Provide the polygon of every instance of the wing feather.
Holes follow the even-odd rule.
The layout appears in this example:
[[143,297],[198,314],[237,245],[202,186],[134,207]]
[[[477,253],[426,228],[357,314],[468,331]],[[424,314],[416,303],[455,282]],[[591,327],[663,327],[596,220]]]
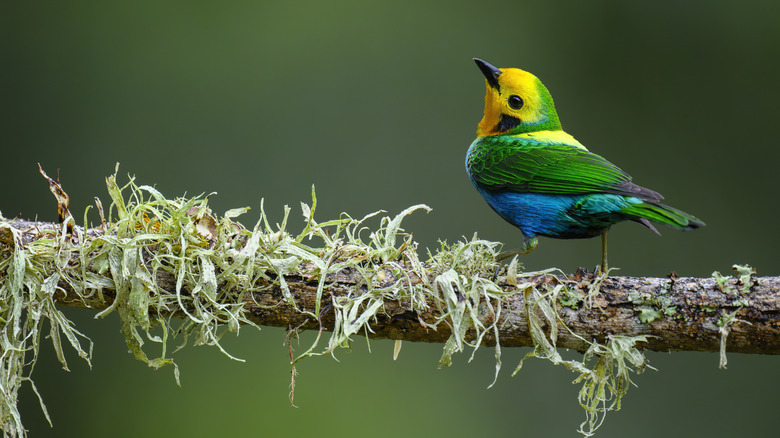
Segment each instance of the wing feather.
[[582,148],[560,144],[545,144],[508,136],[494,136],[481,138],[473,145],[466,164],[470,174],[475,183],[488,189],[507,190],[519,193],[568,194],[610,193],[657,201],[664,198],[658,193],[634,184],[628,174],[615,165],[600,156]]

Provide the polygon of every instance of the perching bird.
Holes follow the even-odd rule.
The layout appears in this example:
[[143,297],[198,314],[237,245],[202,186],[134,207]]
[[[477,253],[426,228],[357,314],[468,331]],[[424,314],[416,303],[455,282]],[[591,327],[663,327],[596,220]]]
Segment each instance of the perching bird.
[[602,236],[602,262],[599,268],[603,274],[607,274],[606,233],[613,224],[627,220],[639,222],[660,235],[651,222],[661,223],[680,230],[691,230],[705,225],[699,219],[661,203],[662,197],[659,193],[634,184],[628,174],[602,157],[589,151],[573,137],[562,130],[550,93],[538,78],[523,70],[512,68],[499,69],[484,61],[474,58],[486,79],[486,91],[484,115],[478,126],[476,139],[469,148],[466,159],[466,168],[472,183],[494,211],[507,221],[520,229],[523,235],[523,248],[499,255],[499,259],[532,251],[538,244],[537,236],[567,239]]

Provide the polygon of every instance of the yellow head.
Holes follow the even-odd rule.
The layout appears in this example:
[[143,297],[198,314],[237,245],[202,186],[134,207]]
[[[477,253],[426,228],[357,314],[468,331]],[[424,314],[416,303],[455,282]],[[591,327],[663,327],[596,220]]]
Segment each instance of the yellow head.
[[476,62],[486,79],[486,94],[484,115],[478,126],[477,132],[478,136],[484,136],[502,134],[517,134],[529,132],[548,130],[560,130],[561,126],[554,105],[551,95],[541,81],[533,75],[523,70],[512,68],[499,69],[484,61],[474,58]]

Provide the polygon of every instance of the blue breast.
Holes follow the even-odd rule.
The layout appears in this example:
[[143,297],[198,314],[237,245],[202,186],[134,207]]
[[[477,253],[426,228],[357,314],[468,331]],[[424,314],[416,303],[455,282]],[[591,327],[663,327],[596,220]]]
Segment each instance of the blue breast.
[[609,194],[563,195],[526,193],[518,193],[500,190],[490,190],[475,184],[476,188],[491,207],[503,218],[520,229],[527,237],[542,236],[560,238],[584,238],[597,236],[614,224],[632,217],[621,210],[643,202],[638,198]]

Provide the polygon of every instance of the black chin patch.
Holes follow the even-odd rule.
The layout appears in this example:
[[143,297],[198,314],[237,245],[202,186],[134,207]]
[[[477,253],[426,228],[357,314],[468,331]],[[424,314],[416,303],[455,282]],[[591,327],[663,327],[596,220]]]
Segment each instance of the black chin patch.
[[502,114],[499,122],[496,127],[496,132],[502,132],[510,130],[518,126],[522,121],[518,118],[506,115],[507,114]]

